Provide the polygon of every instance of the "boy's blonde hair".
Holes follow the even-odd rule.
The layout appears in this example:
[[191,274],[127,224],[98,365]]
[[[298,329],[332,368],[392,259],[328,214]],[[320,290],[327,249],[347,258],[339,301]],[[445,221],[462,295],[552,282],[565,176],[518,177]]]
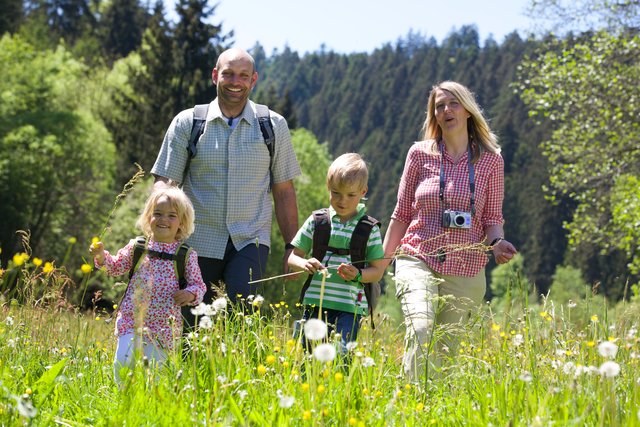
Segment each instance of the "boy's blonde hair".
[[151,226],[151,220],[158,201],[161,197],[165,197],[170,201],[171,205],[177,212],[180,223],[176,236],[176,240],[185,240],[194,232],[195,226],[194,224],[195,216],[194,210],[191,202],[187,195],[180,189],[176,187],[167,187],[154,190],[148,198],[141,214],[137,221],[136,225],[143,233],[146,237],[150,237],[152,233]]
[[339,188],[348,185],[357,184],[360,189],[367,187],[368,181],[368,171],[366,163],[358,153],[346,153],[335,159],[330,166],[327,175],[327,185],[336,184]]

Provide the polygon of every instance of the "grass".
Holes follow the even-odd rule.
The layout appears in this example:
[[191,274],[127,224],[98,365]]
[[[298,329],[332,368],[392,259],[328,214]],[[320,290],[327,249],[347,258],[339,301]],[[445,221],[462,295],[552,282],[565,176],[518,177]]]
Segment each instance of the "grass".
[[[212,326],[191,337],[192,350],[184,356],[178,350],[161,370],[141,359],[120,388],[113,382],[112,361],[115,349],[114,325],[107,316],[93,312],[82,313],[61,302],[60,283],[67,283],[63,270],[55,269],[44,275],[38,267],[23,262],[17,275],[17,290],[3,303],[0,318],[0,425],[129,426],[199,425],[272,426],[419,426],[431,425],[464,426],[639,426],[640,385],[637,373],[640,348],[637,332],[638,307],[626,302],[611,308],[603,300],[585,298],[560,306],[549,300],[537,304],[515,291],[512,300],[500,304],[504,311],[497,312],[488,304],[480,309],[469,326],[460,331],[460,348],[437,378],[417,385],[406,382],[401,373],[402,344],[404,329],[396,317],[379,313],[374,331],[365,319],[356,346],[350,353],[350,364],[343,364],[340,358],[324,364],[303,351],[292,335],[292,322],[300,316],[299,309],[283,303],[266,304],[250,315],[214,316]],[[397,313],[391,288],[380,306],[387,313]],[[43,282],[59,287],[52,294],[42,290]],[[4,272],[6,279],[13,270]]]

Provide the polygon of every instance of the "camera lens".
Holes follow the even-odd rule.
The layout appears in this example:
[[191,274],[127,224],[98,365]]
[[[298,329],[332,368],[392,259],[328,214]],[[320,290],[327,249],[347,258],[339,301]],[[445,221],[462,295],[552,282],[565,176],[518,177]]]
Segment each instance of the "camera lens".
[[463,215],[456,215],[454,219],[455,224],[458,226],[463,226],[465,223],[465,219]]

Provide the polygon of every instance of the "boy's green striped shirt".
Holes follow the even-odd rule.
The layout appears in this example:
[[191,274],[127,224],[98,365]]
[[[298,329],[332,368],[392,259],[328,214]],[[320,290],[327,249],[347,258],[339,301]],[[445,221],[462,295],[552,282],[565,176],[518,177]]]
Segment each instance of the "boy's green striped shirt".
[[[323,274],[315,273],[309,287],[305,293],[302,304],[319,306],[322,297],[322,307],[341,311],[366,315],[368,311],[368,307],[362,283],[345,282],[337,273],[337,267],[342,263],[351,264],[350,255],[338,255],[327,251],[321,264],[329,267],[329,276],[325,279],[324,293],[321,298],[321,293]],[[364,204],[359,204],[357,214],[346,223],[342,223],[333,208],[329,207],[329,213],[331,220],[331,230],[329,246],[337,248],[349,248],[352,234],[358,221],[365,213],[366,209]],[[313,214],[305,222],[292,241],[293,246],[304,251],[307,258],[311,256],[312,250],[312,242],[315,225]],[[367,243],[366,260],[382,259],[384,255],[381,232],[379,226],[374,226]]]

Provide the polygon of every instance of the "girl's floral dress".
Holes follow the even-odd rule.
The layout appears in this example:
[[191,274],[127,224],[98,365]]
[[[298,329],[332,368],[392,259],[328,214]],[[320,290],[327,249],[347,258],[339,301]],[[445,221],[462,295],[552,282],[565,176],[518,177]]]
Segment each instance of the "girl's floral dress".
[[[117,315],[115,335],[120,336],[132,333],[136,333],[154,341],[166,350],[173,350],[175,341],[180,338],[182,331],[182,323],[181,308],[173,300],[174,293],[179,290],[179,285],[172,261],[151,257],[145,254],[140,258],[138,266],[127,288]],[[195,295],[195,299],[190,305],[196,305],[200,303],[206,290],[201,274],[195,250],[191,250],[186,261],[185,274],[187,285],[185,289]],[[132,262],[135,239],[117,252],[115,256],[105,251],[104,269],[109,276],[118,276],[129,272]],[[180,245],[179,241],[171,243],[161,243],[148,238],[148,249],[174,254]]]

